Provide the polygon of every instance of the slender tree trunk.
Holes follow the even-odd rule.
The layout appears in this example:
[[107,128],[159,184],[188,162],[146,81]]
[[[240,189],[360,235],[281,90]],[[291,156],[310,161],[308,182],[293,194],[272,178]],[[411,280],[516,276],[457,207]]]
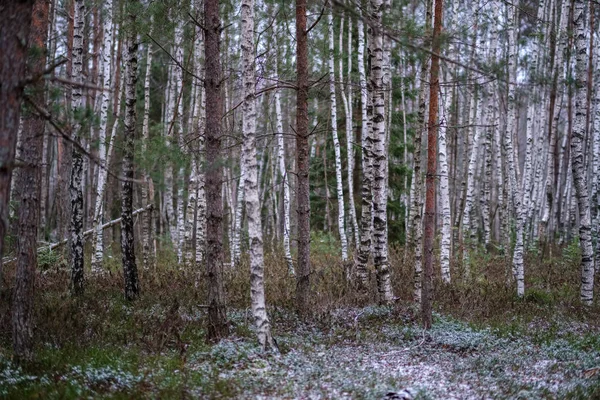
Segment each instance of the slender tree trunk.
[[[352,18],[348,17],[348,44],[347,51],[348,57],[347,82],[344,86],[343,78],[344,74],[343,69],[343,57],[340,55],[339,66],[340,94],[341,94],[345,113],[345,125],[347,153],[347,169],[348,191],[350,220],[352,225],[352,230],[354,233],[355,246],[357,250],[360,244],[359,231],[354,200],[354,180],[353,176],[354,168],[354,137],[352,112],[353,105],[351,79],[352,75]],[[339,48],[341,54],[343,47],[343,30],[340,28],[340,33]],[[348,94],[344,93],[347,88]]]
[[[112,78],[114,71],[111,71],[111,55],[113,51],[113,20],[112,16],[113,10],[113,4],[112,0],[107,0],[105,3],[103,27],[104,34],[103,39],[102,56],[102,84],[103,90],[101,94],[100,105],[100,121],[98,141],[98,155],[99,163],[97,183],[95,188],[96,192],[96,197],[93,215],[93,226],[96,227],[102,225],[102,212],[103,196],[107,178],[106,168],[108,167],[107,161],[106,136],[108,121],[109,107],[111,95],[110,91]],[[92,252],[92,263],[91,261],[92,272],[99,273],[102,267],[103,253],[103,246],[100,244],[98,252]],[[102,230],[100,230],[92,236],[92,248],[96,250],[98,241],[103,241]]]
[[310,213],[309,168],[308,95],[308,38],[306,8],[306,0],[296,0],[296,51],[297,85],[296,136],[297,176],[298,252],[296,298],[296,308],[299,313],[306,313],[308,309],[308,299],[310,287]]
[[[275,90],[276,133],[277,137],[278,157],[279,174],[283,191],[283,233],[284,255],[289,272],[293,275],[295,274],[290,245],[291,226],[290,219],[290,207],[291,203],[289,179],[286,166],[285,157],[285,146],[283,130],[283,122],[281,104],[281,94],[279,90]],[[279,69],[278,60],[278,56],[276,56],[275,63],[275,76],[279,79],[278,73]]]
[[[446,283],[450,283],[451,279],[450,270],[450,262],[452,245],[450,193],[449,190],[449,175],[447,145],[447,127],[450,120],[450,114],[454,98],[454,85],[449,87],[445,85],[442,91],[442,97],[444,100],[443,110],[444,114],[443,119],[440,123],[438,136],[439,148],[439,162],[440,192],[442,224],[440,247],[440,264],[442,280]],[[449,25],[452,30],[455,27],[458,10],[458,0],[454,0],[451,19]],[[447,53],[454,57],[455,51],[454,44],[451,42]],[[448,75],[452,80],[456,70],[455,66],[450,66],[450,71]]]
[[[39,203],[41,192],[41,153],[43,146],[45,122],[41,116],[35,115],[29,115],[23,118],[23,126],[21,140],[20,158],[27,167],[20,170],[15,179],[16,187],[19,192],[19,206],[17,244],[17,265],[15,285],[13,293],[12,314],[12,324],[14,356],[17,361],[31,361],[33,357],[33,333],[34,323],[33,319],[34,303],[35,271],[37,264],[37,238],[39,223]],[[34,5],[29,36],[29,47],[36,50],[37,57],[31,57],[29,63],[28,74],[35,76],[43,73],[45,66],[45,55],[48,32],[48,24],[49,0],[37,0]],[[45,87],[43,79],[32,85],[32,101],[41,106],[45,106]]]
[[[421,157],[422,137],[425,126],[426,98],[426,86],[421,83],[418,99],[418,111],[414,141],[414,145],[413,180],[411,190],[411,208],[409,217],[411,225],[411,243],[410,247],[414,250],[414,274],[413,279],[414,295],[414,299],[417,303],[421,303],[422,295],[422,267],[423,255],[422,251],[423,227],[422,209],[423,203],[421,171]],[[432,8],[433,4],[432,0],[427,0],[426,7],[425,36],[427,41],[430,40]],[[429,59],[425,55],[422,61],[420,71],[420,83],[425,81],[428,74]]]
[[[83,210],[83,181],[84,167],[83,156],[77,149],[73,149],[72,156],[72,168],[69,189],[71,204],[71,222],[70,226],[71,238],[71,289],[74,294],[82,294],[84,289],[84,273]],[[83,55],[84,49],[83,45],[85,5],[83,0],[75,0],[73,46],[73,53],[71,62],[72,70],[72,80],[76,83],[72,88],[71,94],[73,117],[72,135],[73,139],[78,141],[83,133],[79,114],[83,107],[83,97],[82,88],[78,83],[83,81]]]
[[422,317],[424,329],[430,329],[432,324],[432,281],[433,269],[436,202],[436,190],[437,158],[438,115],[439,71],[439,63],[440,41],[442,20],[443,0],[435,0],[435,7],[434,26],[432,40],[432,55],[430,75],[430,95],[428,125],[428,156],[426,186],[426,205],[424,222],[425,232],[423,245],[424,261],[424,271],[422,293]]
[[[144,82],[144,109],[142,129],[142,138],[141,147],[142,154],[146,154],[147,148],[150,138],[149,126],[150,106],[150,90],[152,63],[153,58],[152,45],[148,42],[147,47],[146,70]],[[143,267],[145,271],[155,267],[155,252],[153,239],[154,231],[153,223],[154,210],[153,206],[149,211],[142,216],[142,247]],[[143,170],[143,177],[144,182],[141,186],[141,191],[142,207],[150,204],[154,204],[154,187],[152,179],[147,170]],[[152,25],[150,28],[150,34],[152,34]]]
[[[516,40],[517,36],[517,29],[516,27],[517,15],[516,7],[508,6],[509,13],[507,34],[508,40],[508,61],[509,59],[507,85],[508,83],[508,109],[505,141],[506,139],[506,157],[508,161],[509,189],[513,199],[514,208],[517,212],[517,229],[522,222],[519,217],[522,215],[521,211],[521,192],[517,183],[517,167],[515,164],[515,151],[513,143],[513,136],[517,129],[516,119],[517,115],[516,100],[517,44]],[[523,255],[523,235],[517,232],[517,237],[512,261],[513,273],[517,283],[517,295],[521,298],[524,294],[524,278]]]
[[591,305],[593,301],[594,267],[594,257],[591,234],[591,214],[586,175],[584,167],[583,146],[585,135],[586,113],[587,115],[586,92],[582,89],[586,86],[588,77],[586,65],[586,49],[585,0],[576,0],[573,15],[573,26],[575,33],[575,52],[576,56],[575,71],[575,85],[576,89],[575,102],[575,118],[571,140],[571,164],[575,193],[579,208],[579,239],[582,253],[581,266],[581,301],[586,305]]
[[392,291],[389,270],[387,224],[387,164],[388,160],[386,148],[387,139],[385,113],[385,94],[384,71],[385,67],[384,62],[383,46],[384,36],[382,18],[383,11],[389,11],[389,2],[381,0],[371,0],[371,16],[374,23],[371,46],[371,74],[370,78],[373,91],[373,191],[373,239],[374,243],[373,254],[374,262],[377,272],[377,283],[380,303],[392,303],[394,297]]
[[207,217],[206,257],[208,296],[208,316],[207,339],[212,342],[228,335],[229,330],[227,322],[222,273],[224,257],[223,250],[223,226],[222,177],[221,122],[223,113],[221,91],[222,87],[220,57],[220,35],[222,27],[220,21],[218,0],[205,0],[204,5],[205,29],[205,49],[206,71],[205,87],[206,95],[206,160],[207,164],[206,181]]
[[[134,246],[133,205],[133,190],[134,168],[133,164],[134,154],[134,143],[137,119],[136,108],[137,98],[136,94],[137,72],[137,54],[138,48],[136,28],[136,10],[130,10],[129,19],[130,26],[126,28],[128,30],[126,68],[126,89],[123,155],[123,163],[122,202],[121,241],[125,294],[126,300],[133,300],[139,296],[139,285]],[[136,4],[130,1],[126,6],[131,7]]]
[[258,194],[258,177],[257,172],[258,168],[256,156],[256,130],[255,69],[254,26],[254,0],[243,0],[241,14],[243,83],[244,89],[243,112],[243,162],[245,166],[245,196],[250,244],[250,274],[252,311],[260,345],[264,350],[274,348],[274,343],[271,336],[269,319],[266,312],[264,278],[264,255],[260,203]]
[[333,6],[330,6],[328,17],[329,37],[329,85],[331,112],[331,128],[334,147],[336,179],[336,190],[338,202],[338,227],[341,245],[342,261],[346,261],[348,257],[348,243],[345,228],[345,212],[342,175],[341,153],[340,144],[337,131],[337,107],[335,86],[334,47]]

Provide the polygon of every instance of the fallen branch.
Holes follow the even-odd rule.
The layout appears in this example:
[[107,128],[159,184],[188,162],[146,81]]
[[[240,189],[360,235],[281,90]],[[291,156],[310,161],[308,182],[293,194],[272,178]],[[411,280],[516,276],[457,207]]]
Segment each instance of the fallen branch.
[[[62,241],[38,248],[37,251],[39,253],[43,251],[51,251],[64,245],[68,243],[68,239],[61,240]],[[121,222],[122,218],[118,218],[102,225],[100,229],[104,230],[113,226]],[[153,208],[153,204],[148,204],[148,205],[133,212],[132,216],[145,212]],[[95,227],[84,232],[83,235],[84,238],[91,235],[95,231]],[[3,259],[3,263],[6,264],[16,261],[17,259],[16,257],[9,259],[7,258]]]

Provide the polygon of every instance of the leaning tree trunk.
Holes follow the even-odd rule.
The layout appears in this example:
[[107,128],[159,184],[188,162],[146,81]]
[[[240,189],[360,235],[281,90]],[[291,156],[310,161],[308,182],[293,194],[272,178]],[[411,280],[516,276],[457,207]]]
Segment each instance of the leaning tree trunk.
[[221,122],[223,113],[221,91],[222,87],[220,57],[220,35],[222,27],[220,21],[218,0],[205,0],[204,4],[205,30],[205,51],[206,73],[205,85],[206,99],[206,160],[207,164],[206,175],[207,221],[206,254],[207,282],[208,302],[207,339],[212,342],[228,335],[229,330],[226,315],[222,272],[224,259],[223,248],[223,213],[222,190],[223,182],[221,164],[222,160],[221,147]]
[[296,50],[297,84],[296,137],[297,175],[297,201],[298,257],[297,268],[296,307],[298,312],[303,313],[308,312],[308,298],[310,287],[310,207],[309,174],[308,91],[309,86],[308,77],[308,38],[306,8],[307,0],[296,0]]
[[252,311],[260,345],[264,349],[274,348],[274,343],[271,336],[269,319],[266,312],[264,278],[264,254],[260,204],[258,189],[258,168],[256,156],[256,130],[255,69],[254,28],[254,0],[243,0],[241,12],[242,46],[243,88],[244,91],[242,132],[243,136],[243,162],[245,166],[245,196],[245,201],[250,243],[250,268],[251,302]]
[[336,188],[338,203],[338,226],[341,245],[342,261],[346,261],[348,257],[348,244],[345,229],[345,210],[343,190],[342,174],[341,153],[340,144],[337,131],[337,108],[335,84],[334,49],[333,9],[331,5],[328,16],[329,48],[329,88],[331,111],[331,127],[333,140],[335,159],[336,183]]
[[127,45],[126,74],[126,89],[123,154],[123,159],[122,206],[121,239],[121,244],[125,289],[125,299],[134,300],[139,294],[139,286],[134,246],[133,205],[133,190],[134,168],[133,164],[134,154],[134,143],[137,119],[136,108],[137,99],[136,94],[137,72],[137,53],[138,47],[135,27],[136,21],[136,15],[130,10]]
[[[19,193],[18,229],[17,234],[17,265],[12,307],[12,324],[14,357],[18,361],[31,361],[33,357],[33,328],[35,273],[37,262],[37,237],[39,225],[41,186],[41,163],[45,123],[44,119],[37,115],[28,115],[23,120],[23,126],[20,140],[21,148],[19,152],[21,161],[28,167],[19,171],[15,181],[15,186]],[[30,75],[37,76],[43,73],[45,66],[45,54],[48,31],[48,22],[49,3],[45,0],[37,0],[33,8],[33,15],[29,37],[29,46],[38,52],[30,52],[38,57],[31,57],[28,71]],[[43,80],[38,80],[32,87],[32,101],[39,105],[43,106],[45,102],[45,86]]]
[[[71,246],[71,289],[74,294],[82,294],[84,287],[84,252],[83,229],[83,185],[84,163],[83,156],[79,150],[74,148],[72,154],[72,169],[69,188],[71,207],[71,222],[70,226]],[[72,136],[75,141],[79,141],[82,134],[82,128],[79,114],[83,106],[83,95],[81,82],[83,82],[83,63],[84,41],[85,5],[83,0],[75,0],[73,43],[73,51],[71,63],[72,69],[72,79],[75,83],[72,87],[71,93],[73,117]]]
[[371,0],[371,16],[375,25],[373,29],[371,48],[372,59],[371,64],[371,85],[373,89],[373,178],[373,254],[374,262],[377,272],[377,283],[380,303],[390,304],[394,299],[389,271],[387,225],[387,148],[386,144],[387,140],[385,110],[386,91],[383,74],[384,68],[383,41],[384,37],[382,19],[383,12],[388,10],[389,3],[382,0]]
[[581,0],[576,0],[573,15],[573,27],[575,31],[575,52],[576,56],[575,73],[575,87],[577,88],[575,98],[575,117],[571,140],[571,165],[573,177],[573,184],[579,208],[579,239],[582,253],[581,264],[581,301],[586,305],[591,305],[593,301],[594,267],[594,256],[591,235],[591,214],[583,153],[583,143],[585,139],[586,127],[587,101],[584,89],[587,85],[588,74],[586,62],[586,51],[585,2]]
[[[111,95],[110,91],[112,78],[114,71],[111,70],[113,47],[113,21],[112,17],[113,9],[113,4],[112,0],[106,0],[104,11],[103,32],[102,63],[102,86],[103,90],[101,94],[100,107],[100,123],[98,137],[98,179],[95,187],[96,197],[92,224],[95,228],[102,224],[101,216],[104,190],[107,178],[106,169],[108,167],[107,163],[106,136],[108,121],[109,107]],[[92,257],[91,268],[94,273],[100,272],[102,267],[103,253],[103,246],[100,246],[100,252],[92,252]],[[95,249],[98,240],[103,241],[101,228],[92,237],[92,248]]]

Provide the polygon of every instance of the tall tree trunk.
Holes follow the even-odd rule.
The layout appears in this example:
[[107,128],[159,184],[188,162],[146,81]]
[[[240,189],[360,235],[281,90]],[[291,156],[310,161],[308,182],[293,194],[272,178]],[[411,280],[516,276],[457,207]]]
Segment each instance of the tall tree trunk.
[[[145,271],[155,266],[155,252],[153,240],[154,230],[153,222],[154,220],[154,206],[142,216],[142,247],[143,267]],[[146,70],[144,81],[144,109],[142,129],[142,137],[141,148],[142,154],[146,154],[147,148],[150,138],[149,124],[150,108],[150,90],[152,63],[153,57],[152,46],[149,42],[147,45]],[[150,204],[154,204],[154,187],[152,179],[148,171],[144,168],[143,173],[143,182],[141,186],[141,191],[142,207]],[[152,34],[152,25],[150,28],[150,34]],[[150,24],[154,24],[151,19]]]
[[298,257],[297,268],[296,307],[298,312],[305,314],[308,310],[308,298],[310,287],[310,219],[309,174],[308,90],[309,86],[308,79],[308,38],[306,8],[306,0],[296,0],[296,55],[297,77],[296,144],[297,166],[297,173]]
[[[506,139],[506,157],[508,161],[509,190],[512,195],[512,201],[514,208],[517,212],[517,216],[521,215],[521,192],[517,183],[517,166],[515,162],[515,149],[513,143],[513,136],[517,129],[516,119],[517,119],[516,81],[517,77],[517,29],[516,25],[517,17],[517,9],[512,6],[507,6],[509,15],[507,32],[508,42],[508,75],[507,79],[508,91],[508,108],[505,141]],[[512,261],[513,273],[517,283],[517,295],[521,298],[524,294],[524,278],[523,255],[523,235],[517,234],[517,237]],[[517,219],[517,227],[522,222]]]
[[341,245],[342,261],[346,261],[348,257],[348,243],[345,228],[345,210],[343,190],[341,154],[340,144],[337,131],[337,110],[335,77],[334,54],[335,49],[334,44],[333,13],[333,7],[330,5],[328,17],[329,47],[329,88],[331,111],[331,128],[334,147],[336,179],[336,190],[338,202],[338,227]]
[[[426,97],[426,86],[421,83],[418,99],[418,111],[414,141],[413,181],[411,186],[411,208],[409,217],[411,225],[411,247],[414,252],[414,274],[413,279],[414,295],[414,299],[417,303],[421,303],[422,293],[422,267],[423,249],[422,245],[423,227],[422,208],[423,204],[421,170],[421,157],[422,137],[425,127]],[[426,40],[429,41],[431,32],[431,19],[433,4],[432,0],[427,0],[426,7],[425,36]],[[428,74],[429,59],[425,55],[421,61],[420,76],[420,82],[425,82]]]
[[[19,361],[30,361],[33,357],[33,330],[34,326],[33,315],[34,303],[35,271],[37,264],[37,238],[39,223],[39,204],[41,188],[41,153],[43,146],[45,122],[41,116],[35,115],[29,115],[23,118],[20,158],[27,167],[21,170],[16,177],[16,187],[19,192],[19,206],[17,244],[17,265],[15,286],[13,294],[12,315],[13,346],[15,359]],[[29,47],[36,50],[37,57],[31,57],[29,62],[28,73],[34,76],[42,74],[45,67],[45,55],[48,32],[48,22],[49,0],[37,0],[34,5],[29,38]],[[45,106],[45,86],[43,80],[39,80],[32,87],[32,99],[37,105]]]
[[126,89],[123,155],[123,178],[121,195],[122,199],[121,244],[124,279],[125,295],[126,300],[134,300],[139,294],[139,285],[134,246],[133,206],[134,152],[134,143],[137,119],[136,108],[137,98],[136,94],[137,72],[137,54],[138,48],[136,27],[136,16],[134,7],[136,3],[130,2],[126,5],[133,8],[129,12],[129,20],[127,44],[126,73]]
[[222,27],[220,21],[218,0],[205,0],[204,5],[205,29],[205,51],[206,73],[205,85],[206,97],[206,160],[207,164],[206,181],[207,217],[206,257],[208,296],[208,316],[207,339],[212,342],[228,335],[229,330],[227,322],[222,273],[224,257],[223,250],[223,219],[222,184],[221,123],[223,113],[221,91],[222,87],[220,57],[220,35]]
[[[448,155],[447,150],[447,127],[450,120],[450,115],[453,102],[454,91],[455,87],[451,86],[442,88],[442,97],[444,100],[443,111],[444,113],[443,120],[440,124],[438,136],[439,148],[439,162],[440,192],[442,223],[440,247],[440,264],[442,280],[446,283],[450,283],[451,279],[450,270],[450,261],[452,245],[451,220],[451,213],[449,183]],[[455,29],[458,10],[458,0],[453,0],[452,14],[449,25],[450,29]],[[456,73],[456,67],[452,65],[448,74],[451,81]],[[451,42],[448,51],[449,56],[455,56],[455,51],[454,44]]]
[[358,19],[358,61],[359,81],[361,104],[361,121],[362,173],[360,243],[355,260],[356,283],[359,290],[367,290],[368,276],[367,264],[371,253],[372,243],[372,181],[373,177],[372,164],[372,144],[368,112],[368,108],[372,109],[369,104],[369,93],[365,68],[364,48],[366,42],[364,32],[364,26],[361,13]]
[[[101,94],[100,107],[100,123],[98,137],[98,157],[99,163],[97,183],[95,187],[96,195],[95,205],[93,215],[93,226],[97,227],[102,225],[102,212],[103,196],[107,178],[106,168],[108,167],[107,162],[106,135],[108,123],[109,106],[111,95],[110,89],[112,77],[115,72],[111,70],[113,47],[113,4],[112,0],[107,0],[104,4],[103,39],[102,56],[102,84],[103,90]],[[102,267],[103,253],[103,246],[100,244],[98,252],[92,252],[92,257],[91,268],[94,273],[99,273]],[[97,249],[96,243],[103,240],[103,234],[101,229],[97,229],[96,233],[92,235],[92,248]]]
[[373,239],[374,243],[373,254],[374,262],[377,272],[377,282],[379,297],[379,302],[388,304],[392,302],[394,297],[392,291],[389,270],[387,224],[387,164],[388,160],[387,151],[387,140],[385,110],[386,89],[383,76],[385,71],[383,48],[384,34],[383,30],[382,17],[383,12],[389,11],[389,1],[377,0],[371,0],[371,16],[374,23],[371,46],[371,74],[370,78],[373,91],[373,191]]
[[[284,255],[289,272],[293,275],[295,274],[290,245],[291,226],[290,217],[290,206],[291,204],[289,179],[285,159],[285,146],[283,128],[283,121],[281,105],[281,92],[276,89],[275,96],[276,130],[278,154],[278,165],[283,194],[283,233]],[[277,54],[275,61],[275,75],[279,80],[279,63]]]
[[[84,287],[84,266],[83,217],[83,181],[84,167],[83,156],[77,149],[73,149],[72,156],[72,168],[69,189],[71,204],[71,222],[70,226],[71,240],[71,289],[74,294],[82,294]],[[73,118],[72,129],[72,136],[74,140],[79,141],[82,134],[81,118],[80,114],[83,106],[82,86],[78,83],[83,82],[83,54],[84,50],[83,43],[85,17],[85,5],[83,0],[75,0],[73,43],[73,51],[71,63],[72,71],[72,79],[75,83],[72,87],[71,93]]]
[[586,86],[588,77],[586,61],[586,49],[585,0],[576,0],[573,15],[573,26],[575,33],[575,52],[576,56],[575,73],[575,86],[577,90],[575,97],[575,118],[571,140],[571,164],[573,176],[573,182],[579,208],[579,239],[582,253],[581,266],[581,301],[586,305],[591,305],[593,300],[594,268],[594,257],[591,234],[591,220],[587,181],[584,167],[583,146],[585,135],[587,107],[586,100],[586,92],[582,89]]
[[256,151],[256,132],[255,67],[254,32],[254,0],[243,0],[241,12],[243,83],[244,90],[243,111],[243,162],[245,166],[245,200],[247,213],[248,229],[250,240],[250,274],[252,311],[260,345],[264,349],[274,348],[274,343],[271,336],[269,319],[266,312],[264,278],[264,255],[260,203],[259,199]]
[[[348,56],[347,83],[344,85],[343,55],[339,59],[339,84],[345,115],[345,124],[347,155],[347,170],[349,209],[351,226],[347,229],[354,232],[355,247],[357,250],[360,244],[359,231],[354,200],[354,180],[353,176],[354,168],[354,137],[352,117],[353,105],[351,80],[352,74],[352,18],[348,17],[348,41],[347,46]],[[340,29],[339,44],[340,53],[342,53],[343,45],[343,29]],[[347,89],[348,94],[344,93]]]
[[428,156],[426,186],[426,199],[424,223],[425,231],[423,246],[424,260],[424,271],[422,291],[422,316],[424,329],[430,329],[432,324],[432,284],[434,248],[436,201],[436,184],[435,180],[437,172],[437,131],[439,123],[438,116],[439,70],[439,63],[440,41],[442,20],[443,0],[435,0],[435,7],[434,26],[432,40],[432,55],[430,75],[430,94],[428,128]]

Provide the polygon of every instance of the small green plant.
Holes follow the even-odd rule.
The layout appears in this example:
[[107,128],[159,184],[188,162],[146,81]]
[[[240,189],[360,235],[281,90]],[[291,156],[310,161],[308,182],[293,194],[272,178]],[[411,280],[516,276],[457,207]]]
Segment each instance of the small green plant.
[[54,267],[59,263],[60,259],[60,254],[54,251],[49,248],[45,248],[39,252],[37,258],[38,262],[37,265],[40,270],[45,271]]

